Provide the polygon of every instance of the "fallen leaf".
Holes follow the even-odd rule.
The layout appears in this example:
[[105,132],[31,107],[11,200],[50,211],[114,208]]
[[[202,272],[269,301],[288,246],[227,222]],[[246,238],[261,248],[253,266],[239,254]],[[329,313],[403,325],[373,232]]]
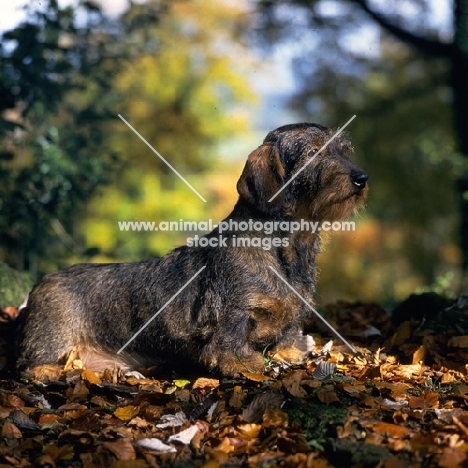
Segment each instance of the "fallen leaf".
[[465,411],[459,408],[454,408],[456,409],[435,409],[435,414],[437,415],[438,419],[442,421],[447,424],[452,424],[453,422],[453,417],[459,418],[466,414]]
[[400,365],[393,369],[393,373],[397,376],[404,379],[411,380],[415,375],[416,377],[421,375],[423,370],[423,366],[419,363],[415,364],[407,365]]
[[422,345],[413,353],[412,364],[423,363],[424,363],[425,358],[426,354],[426,349],[425,345]]
[[92,370],[88,369],[84,369],[81,374],[81,378],[91,384],[95,384],[100,385],[102,384],[102,381]]
[[192,389],[203,388],[205,388],[214,389],[218,387],[220,383],[218,379],[206,378],[201,377],[203,378],[198,378],[194,383]]
[[302,379],[304,373],[300,370],[296,370],[291,372],[285,377],[283,378],[282,382],[287,391],[294,397],[307,397],[307,392],[300,386]]
[[411,433],[411,430],[404,426],[388,423],[382,422],[378,422],[370,426],[374,431],[386,436],[397,438],[401,438],[407,436]]
[[464,449],[457,447],[445,447],[443,450],[442,455],[439,461],[439,467],[444,468],[460,468],[466,466],[465,462],[468,458],[467,453]]
[[[178,379],[180,380],[174,380],[174,385],[179,388],[182,388],[191,383],[190,382],[189,380]],[[219,386],[219,383],[218,384]]]
[[56,415],[52,414],[41,414],[41,416],[39,418],[39,423],[41,426],[45,424],[51,424],[56,423],[58,419]]
[[21,429],[26,430],[39,430],[40,426],[21,410],[15,410],[9,415],[12,419],[14,424]]
[[393,334],[392,342],[394,346],[400,346],[407,342],[410,339],[412,331],[411,330],[411,325],[409,321],[403,321],[398,327],[394,335]]
[[320,389],[316,394],[318,399],[323,403],[328,404],[336,402],[339,402],[339,399],[334,391],[329,390],[325,389]]
[[216,450],[227,454],[232,452],[234,451],[234,447],[230,444],[230,442],[229,438],[225,437],[227,438],[222,439],[221,443],[216,447]]
[[460,348],[467,348],[468,346],[468,335],[463,335],[465,336],[459,336],[453,337],[449,339],[447,344],[449,347]]
[[188,428],[178,433],[169,437],[168,442],[171,442],[176,441],[186,445],[190,444],[190,443],[195,435],[199,432],[199,427],[195,424]]
[[192,422],[201,418],[207,415],[210,419],[217,406],[218,402],[218,398],[214,392],[210,392],[201,403],[192,410],[189,415]]
[[180,411],[174,414],[170,414],[162,416],[160,422],[155,426],[159,428],[173,427],[182,426],[187,420],[185,413]]
[[116,456],[118,460],[136,460],[136,455],[135,450],[129,439],[124,439],[113,442],[104,442],[102,446],[110,451]]
[[321,361],[316,368],[313,373],[313,378],[320,381],[330,377],[336,372],[336,368],[337,368],[336,364],[332,362],[322,361]]
[[252,423],[248,424],[243,424],[236,427],[236,431],[239,435],[242,438],[246,439],[257,438],[259,434],[262,427],[260,424],[255,424]]
[[99,417],[95,413],[90,411],[86,411],[83,415],[72,421],[69,428],[90,432],[95,432],[99,430],[101,426],[101,421]]
[[289,418],[288,414],[281,410],[282,409],[277,409],[267,408],[263,415],[263,426],[266,427],[276,428],[277,427],[288,427]]
[[235,385],[232,394],[229,400],[229,406],[236,409],[240,409],[243,405],[247,394],[240,385]]
[[172,446],[168,445],[164,443],[159,439],[155,438],[146,438],[135,441],[135,445],[142,448],[155,452],[170,453],[175,453],[178,451]]
[[393,401],[386,398],[382,400],[381,405],[382,408],[390,410],[396,410],[401,409],[407,406],[408,406],[408,402],[404,400],[398,401]]
[[262,374],[256,373],[246,372],[242,372],[242,376],[243,375],[248,379],[257,382],[262,382],[271,380],[271,378]]
[[13,424],[7,421],[6,420],[3,424],[1,432],[1,436],[5,438],[13,438],[18,439],[22,438],[22,434],[20,430]]
[[118,418],[121,420],[125,421],[129,421],[134,417],[138,415],[140,408],[135,406],[130,405],[128,406],[121,407],[116,409],[113,414]]
[[408,404],[409,404],[409,408],[414,409],[421,409],[425,411],[431,409],[438,408],[439,404],[438,397],[438,393],[429,392],[427,393],[423,393],[419,396],[414,396],[410,398]]
[[8,394],[7,401],[8,403],[11,407],[19,409],[19,408],[23,408],[25,405],[24,401],[16,395],[10,394],[9,396]]
[[284,400],[284,398],[282,394],[275,392],[264,392],[266,393],[257,394],[253,399],[249,405],[244,410],[242,413],[242,417],[246,422],[256,423],[261,421],[264,413],[266,409],[279,409]]

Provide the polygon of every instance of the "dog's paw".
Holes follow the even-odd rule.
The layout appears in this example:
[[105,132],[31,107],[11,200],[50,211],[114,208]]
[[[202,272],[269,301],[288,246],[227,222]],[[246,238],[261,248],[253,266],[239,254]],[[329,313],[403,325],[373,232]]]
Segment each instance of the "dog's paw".
[[60,380],[61,376],[62,376],[64,371],[63,366],[57,365],[41,365],[29,369],[23,372],[22,373],[22,377],[26,379],[30,379],[40,381],[38,382],[46,383]]

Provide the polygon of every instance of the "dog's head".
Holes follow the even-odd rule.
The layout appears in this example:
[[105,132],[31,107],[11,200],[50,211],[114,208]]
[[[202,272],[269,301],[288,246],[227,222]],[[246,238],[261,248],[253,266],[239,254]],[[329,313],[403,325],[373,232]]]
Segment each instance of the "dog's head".
[[367,181],[368,175],[350,161],[349,155],[354,150],[347,137],[342,133],[333,139],[335,132],[318,124],[308,123],[302,123],[283,126],[269,133],[261,146],[252,152],[249,156],[237,186],[241,200],[247,203],[256,211],[268,216],[280,215],[285,217],[332,221],[346,219],[350,213],[362,207],[368,192]]

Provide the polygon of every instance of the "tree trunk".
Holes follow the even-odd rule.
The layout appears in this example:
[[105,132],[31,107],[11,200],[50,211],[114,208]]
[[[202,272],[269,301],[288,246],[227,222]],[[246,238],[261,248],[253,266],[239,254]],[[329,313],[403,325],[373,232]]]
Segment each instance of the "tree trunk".
[[[452,66],[452,80],[454,103],[455,133],[458,140],[458,149],[467,161],[466,165],[468,166],[468,0],[454,0],[454,44],[455,48]],[[462,252],[464,282],[468,283],[468,170],[465,170],[457,181],[458,197],[460,208],[461,219],[460,224],[460,244]],[[464,289],[468,289],[468,284],[461,284]]]

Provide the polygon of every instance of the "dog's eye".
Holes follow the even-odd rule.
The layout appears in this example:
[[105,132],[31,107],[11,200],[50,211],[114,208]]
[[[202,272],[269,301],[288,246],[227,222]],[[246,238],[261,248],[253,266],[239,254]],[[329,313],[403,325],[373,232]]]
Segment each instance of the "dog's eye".
[[309,150],[309,154],[311,155],[315,155],[319,150],[318,148],[311,148],[313,149]]

